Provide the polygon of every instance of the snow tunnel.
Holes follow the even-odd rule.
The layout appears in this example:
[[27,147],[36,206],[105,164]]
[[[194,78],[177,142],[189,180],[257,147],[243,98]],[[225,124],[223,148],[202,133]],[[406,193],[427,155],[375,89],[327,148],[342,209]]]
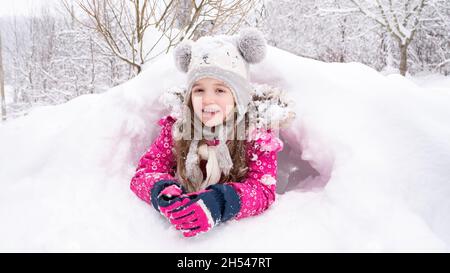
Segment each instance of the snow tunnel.
[[301,125],[297,124],[298,125],[286,130],[280,130],[280,137],[284,145],[283,150],[279,152],[278,157],[277,184],[277,194],[283,194],[289,191],[317,191],[323,189],[327,184],[330,179],[334,161],[333,155],[327,147],[316,138],[311,138],[311,134]]

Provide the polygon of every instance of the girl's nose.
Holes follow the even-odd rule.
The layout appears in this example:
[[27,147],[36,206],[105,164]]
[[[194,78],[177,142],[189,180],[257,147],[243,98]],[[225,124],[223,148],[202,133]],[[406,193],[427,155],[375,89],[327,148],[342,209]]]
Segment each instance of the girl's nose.
[[214,103],[214,96],[210,94],[208,93],[210,92],[205,92],[205,93],[202,99],[203,99],[203,104],[209,104]]

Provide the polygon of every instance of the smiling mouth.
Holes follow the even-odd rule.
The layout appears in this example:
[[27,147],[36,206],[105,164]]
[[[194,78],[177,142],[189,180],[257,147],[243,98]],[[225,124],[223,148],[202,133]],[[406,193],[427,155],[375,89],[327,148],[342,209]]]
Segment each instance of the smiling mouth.
[[213,116],[221,111],[219,110],[207,109],[203,109],[202,112],[203,115],[209,116]]

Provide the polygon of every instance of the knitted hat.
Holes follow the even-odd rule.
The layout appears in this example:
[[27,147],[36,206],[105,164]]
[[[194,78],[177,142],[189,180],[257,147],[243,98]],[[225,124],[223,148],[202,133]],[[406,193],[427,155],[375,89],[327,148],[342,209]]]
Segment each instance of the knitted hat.
[[[262,34],[255,29],[244,29],[236,36],[219,35],[215,36],[205,36],[194,42],[187,40],[175,48],[174,55],[178,69],[187,74],[187,91],[184,98],[184,104],[187,105],[190,99],[192,88],[195,82],[203,78],[213,78],[223,81],[232,91],[236,105],[237,116],[236,124],[240,124],[244,119],[251,97],[251,86],[249,82],[249,64],[259,63],[265,56],[266,50],[266,44]],[[195,139],[192,140],[186,160],[186,174],[191,182],[198,185],[197,189],[203,189],[219,181],[221,173],[228,175],[233,165],[226,142],[226,134],[230,131],[228,127],[233,123],[226,122],[226,127],[221,124],[214,126],[216,130],[212,133],[198,128],[203,126],[194,126],[195,130],[201,130],[203,136],[218,138],[219,142],[216,147],[204,146],[198,147],[199,142]],[[200,157],[207,160],[207,177],[203,182],[203,174],[199,166]],[[194,114],[194,119],[199,120]]]

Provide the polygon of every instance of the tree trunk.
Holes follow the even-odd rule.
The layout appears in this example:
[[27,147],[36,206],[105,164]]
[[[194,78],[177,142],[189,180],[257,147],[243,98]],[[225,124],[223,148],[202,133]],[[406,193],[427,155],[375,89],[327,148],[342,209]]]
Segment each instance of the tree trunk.
[[404,44],[401,42],[399,43],[400,49],[400,63],[399,70],[401,75],[404,76],[405,76],[408,69],[407,64],[407,55],[408,43]]
[[90,41],[91,65],[91,78],[90,89],[90,93],[93,94],[95,89],[95,80],[96,76],[95,63],[94,48],[94,44],[92,38],[93,37],[90,37]]
[[0,36],[0,88],[1,106],[2,120],[5,121],[6,119],[6,108],[5,97],[4,82],[4,78],[2,54],[2,48],[1,33]]

